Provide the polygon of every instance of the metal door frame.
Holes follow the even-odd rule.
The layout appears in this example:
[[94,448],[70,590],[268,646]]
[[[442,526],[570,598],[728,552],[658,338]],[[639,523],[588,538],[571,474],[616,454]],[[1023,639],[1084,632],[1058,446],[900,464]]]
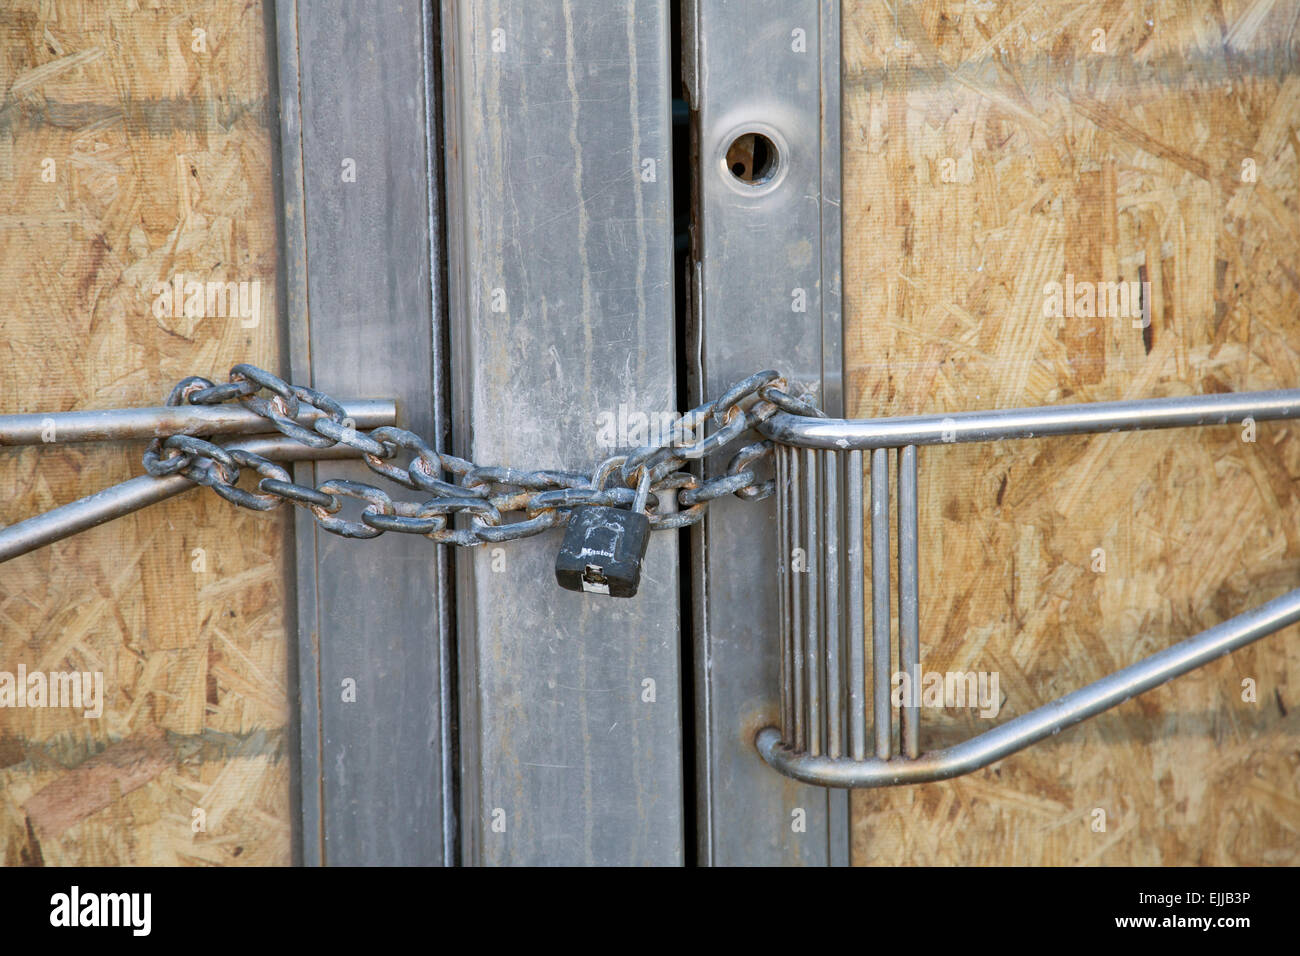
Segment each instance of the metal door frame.
[[[442,255],[440,140],[437,75],[438,25],[433,3],[357,5],[343,0],[276,0],[272,28],[279,92],[283,298],[290,345],[288,363],[290,380],[339,394],[398,397],[398,423],[444,448],[447,429],[444,353],[447,330]],[[452,641],[448,559],[441,548],[406,534],[359,542],[321,532],[306,510],[296,509],[296,625],[297,773],[293,791],[302,828],[295,836],[295,861],[311,865],[452,865],[456,860],[457,833],[453,789]],[[297,463],[294,481],[312,486],[328,477],[368,477],[360,462]],[[342,684],[355,681],[354,700],[346,700]]]
[[[840,0],[754,0],[738,5],[719,0],[688,0],[685,10],[685,71],[696,143],[693,239],[692,397],[699,401],[758,368],[774,367],[813,392],[820,407],[834,417],[842,414],[840,147]],[[790,556],[778,554],[775,501],[752,503],[720,499],[697,528],[693,543],[699,846],[700,861],[720,865],[848,865],[850,844],[848,795],[783,780],[764,764],[754,745],[754,733],[778,714],[777,567]],[[770,181],[756,186],[733,179],[723,161],[730,142],[747,131],[762,133],[778,147],[778,166]],[[718,475],[728,462],[722,456],[706,462],[706,476]],[[833,482],[826,508],[835,508]]]
[[[476,461],[518,467],[580,470],[640,442],[601,442],[598,415],[675,409],[675,375],[669,11],[664,0],[465,3],[443,0],[444,59],[455,453]],[[505,864],[679,864],[684,862],[678,547],[674,535],[654,535],[636,598],[610,599],[559,590],[553,572],[559,532],[456,554],[463,862]]]
[[[378,391],[399,396],[400,423],[462,456],[505,465],[578,469],[619,450],[600,443],[596,413],[672,411],[676,405],[671,100],[677,77],[667,2],[528,4],[387,3],[359,12],[341,0],[275,0],[275,23],[281,105],[284,282],[292,380],[363,398]],[[764,622],[775,621],[776,538],[773,503],[718,502],[692,534],[689,575],[673,535],[655,536],[640,597],[610,603],[557,590],[550,573],[558,534],[514,543],[501,554],[487,547],[450,556],[420,540],[334,541],[300,511],[296,523],[301,836],[297,856],[304,863],[585,863],[840,864],[848,862],[848,798],[784,781],[764,766],[753,746],[754,729],[775,712],[776,647]],[[717,0],[683,0],[682,70],[697,144],[686,395],[696,403],[758,368],[777,365],[840,414],[839,0],[756,0],[743,9]],[[756,197],[721,178],[713,152],[741,127],[767,131],[782,148],[781,181]],[[682,673],[681,587],[692,590],[693,673]],[[302,483],[359,467],[298,465]],[[338,681],[357,672],[357,702],[339,701]],[[686,794],[683,762],[694,751],[696,786]],[[692,705],[696,740],[683,740],[684,707]],[[340,181],[340,162],[356,160],[357,182]],[[806,833],[790,828],[793,810],[802,811]]]

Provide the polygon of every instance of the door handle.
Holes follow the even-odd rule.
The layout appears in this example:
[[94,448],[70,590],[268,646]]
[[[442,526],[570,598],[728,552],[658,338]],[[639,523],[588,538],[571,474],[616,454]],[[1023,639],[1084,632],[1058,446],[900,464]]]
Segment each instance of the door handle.
[[[755,742],[764,760],[779,772],[811,784],[845,788],[872,788],[946,779],[976,770],[1299,620],[1300,589],[1296,589],[996,727],[948,747],[923,753],[920,748],[919,574],[917,476],[922,446],[1300,418],[1300,389],[867,420],[817,419],[778,413],[759,428],[776,446],[780,590],[780,724],[760,730]],[[892,724],[890,531],[889,524],[891,458],[896,463],[900,686],[911,690],[902,700],[897,748]],[[866,627],[864,504],[869,506],[872,556],[871,628]],[[871,657],[872,738],[867,737],[867,650]],[[864,464],[870,454],[869,483],[864,489]]]

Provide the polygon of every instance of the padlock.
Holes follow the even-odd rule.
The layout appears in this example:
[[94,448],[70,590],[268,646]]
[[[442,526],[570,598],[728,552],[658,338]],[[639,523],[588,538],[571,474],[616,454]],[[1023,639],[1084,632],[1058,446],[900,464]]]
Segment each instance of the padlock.
[[647,550],[650,534],[649,516],[644,512],[649,483],[648,470],[643,473],[631,511],[613,507],[592,505],[575,507],[569,520],[555,568],[557,582],[566,590],[604,594],[614,597],[633,597],[638,589],[642,564]]

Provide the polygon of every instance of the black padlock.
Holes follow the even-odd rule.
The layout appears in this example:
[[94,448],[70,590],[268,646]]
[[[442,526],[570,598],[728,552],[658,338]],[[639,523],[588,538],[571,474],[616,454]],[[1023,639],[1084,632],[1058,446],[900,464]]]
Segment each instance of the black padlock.
[[643,476],[632,511],[606,506],[578,506],[573,509],[555,567],[556,578],[561,587],[575,591],[605,594],[615,597],[633,597],[637,591],[651,530],[648,515],[644,512],[648,482]]

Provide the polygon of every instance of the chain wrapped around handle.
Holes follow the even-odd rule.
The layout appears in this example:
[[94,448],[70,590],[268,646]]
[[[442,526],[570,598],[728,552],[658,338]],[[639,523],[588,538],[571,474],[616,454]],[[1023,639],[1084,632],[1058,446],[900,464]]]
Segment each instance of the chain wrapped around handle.
[[[604,460],[589,474],[551,470],[529,471],[474,463],[434,449],[417,434],[391,425],[359,433],[336,400],[314,389],[289,383],[254,365],[238,364],[223,385],[195,375],[176,384],[165,404],[210,405],[234,400],[264,418],[278,433],[316,449],[341,444],[356,449],[373,472],[407,489],[432,495],[424,501],[396,500],[378,486],[344,479],[329,479],[314,488],[294,483],[283,466],[248,451],[230,450],[201,438],[182,435],[153,439],[143,457],[144,470],[157,477],[178,473],[242,507],[269,511],[286,501],[309,509],[323,530],[349,538],[373,538],[385,532],[420,534],[438,543],[469,547],[524,538],[567,523],[574,507],[629,507],[644,474],[649,473],[648,513],[651,530],[679,529],[700,522],[710,501],[729,494],[754,502],[773,494],[773,480],[759,481],[755,466],[771,454],[772,443],[765,439],[740,447],[723,475],[705,481],[684,468],[735,442],[779,410],[802,416],[825,417],[806,394],[798,398],[786,393],[787,383],[775,370],[761,371],[733,385],[719,397],[684,414],[672,425],[670,441]],[[365,502],[358,522],[342,518],[340,495]],[[237,487],[242,468],[253,468],[260,476],[256,492]],[[310,428],[296,421],[304,404],[323,413]],[[469,515],[468,527],[454,527],[457,514]],[[659,507],[675,495],[680,511]],[[392,461],[404,452],[410,456],[405,468]],[[706,437],[694,438],[709,424],[713,429]]]

